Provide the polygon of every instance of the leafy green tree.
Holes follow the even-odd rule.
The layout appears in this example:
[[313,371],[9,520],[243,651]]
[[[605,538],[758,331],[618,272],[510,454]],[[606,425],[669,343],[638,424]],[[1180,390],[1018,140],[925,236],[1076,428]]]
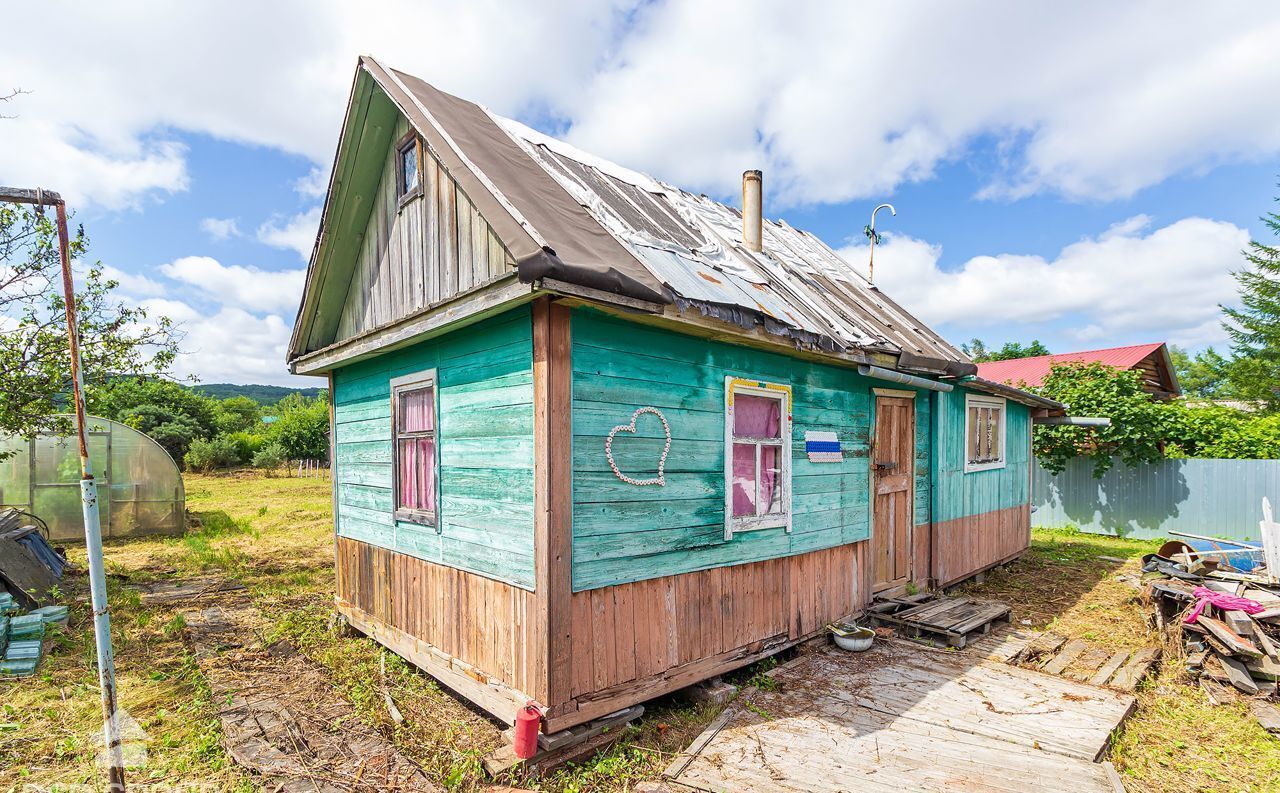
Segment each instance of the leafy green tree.
[[990,359],[985,343],[980,338],[974,337],[969,342],[961,344],[961,349],[973,362],[984,362]]
[[[1229,373],[1231,386],[1238,398],[1259,401],[1270,411],[1280,410],[1280,247],[1253,240],[1244,253],[1250,266],[1235,273],[1241,304],[1240,308],[1222,308],[1228,319],[1224,326],[1230,336],[1236,360]],[[1271,212],[1261,218],[1275,236],[1280,236],[1280,214]]]
[[168,379],[137,377],[117,377],[88,391],[87,403],[90,412],[111,419],[122,421],[124,413],[143,405],[151,405],[165,410],[175,416],[184,416],[197,427],[194,437],[208,438],[218,434],[217,401],[201,395],[179,383]]
[[995,361],[1011,360],[1021,358],[1042,356],[1051,354],[1049,349],[1038,340],[1033,340],[1027,344],[1011,341],[1007,342],[997,350],[990,350],[981,339],[973,338],[966,344],[961,345],[962,349],[970,359],[976,363]]
[[295,394],[281,401],[277,407],[279,411],[277,420],[271,424],[268,435],[271,442],[279,445],[288,459],[326,459],[328,455],[329,410],[326,399],[307,399]]
[[214,401],[214,419],[218,433],[223,434],[255,430],[262,427],[261,416],[261,407],[258,402],[248,396],[235,396]]
[[1069,415],[1110,418],[1111,426],[1102,428],[1041,425],[1034,429],[1033,450],[1041,465],[1052,474],[1060,473],[1072,457],[1084,456],[1092,459],[1094,476],[1100,478],[1112,466],[1112,457],[1118,457],[1128,466],[1158,461],[1163,458],[1164,443],[1171,436],[1175,418],[1167,405],[1154,400],[1143,390],[1139,372],[1118,370],[1096,362],[1087,364],[1071,363],[1053,365],[1038,392],[1068,406]]
[[[52,218],[16,204],[0,203],[0,319],[5,329],[0,335],[0,433],[30,437],[42,431],[65,433],[71,429],[69,420],[58,415],[69,410],[70,366],[65,324],[65,305],[61,290],[61,266],[56,231]],[[101,262],[92,262],[77,277],[76,303],[82,372],[87,387],[104,383],[122,371],[157,377],[170,371],[181,337],[167,317],[149,317],[144,309],[123,304],[113,295],[118,284],[106,276]],[[70,253],[79,263],[89,262],[88,240],[81,226],[70,241]]]
[[1201,399],[1216,399],[1231,398],[1233,394],[1229,379],[1229,371],[1234,362],[1224,357],[1211,347],[1193,356],[1177,346],[1170,346],[1169,351],[1174,370],[1184,395]]
[[151,404],[143,404],[120,412],[115,419],[148,435],[165,449],[176,462],[181,466],[187,451],[193,441],[201,436],[201,428],[193,419],[185,414],[177,413],[164,406]]
[[1189,457],[1213,459],[1280,459],[1280,414],[1258,415],[1214,405],[1189,406],[1184,403],[1170,403],[1168,407],[1174,415],[1172,442],[1165,450],[1168,457]]

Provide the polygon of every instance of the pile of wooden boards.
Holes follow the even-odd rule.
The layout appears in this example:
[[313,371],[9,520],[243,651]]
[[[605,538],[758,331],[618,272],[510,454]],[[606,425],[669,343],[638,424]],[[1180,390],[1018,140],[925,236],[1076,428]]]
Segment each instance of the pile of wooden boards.
[[[1228,568],[1204,569],[1155,556],[1146,557],[1143,576],[1144,584],[1154,606],[1156,622],[1163,628],[1179,631],[1186,650],[1188,672],[1196,677],[1213,704],[1227,704],[1245,698],[1256,701],[1255,711],[1266,726],[1267,716],[1275,707],[1268,702],[1275,699],[1280,678],[1280,586],[1263,574],[1239,572]],[[1198,602],[1203,599],[1205,590],[1244,600],[1238,603],[1242,608],[1226,608],[1208,602],[1194,621],[1186,622]]]

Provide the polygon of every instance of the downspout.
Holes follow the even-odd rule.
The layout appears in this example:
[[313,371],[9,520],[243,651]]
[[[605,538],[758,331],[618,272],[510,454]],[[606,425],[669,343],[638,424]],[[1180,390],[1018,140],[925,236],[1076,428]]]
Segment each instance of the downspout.
[[884,380],[936,392],[949,392],[953,390],[954,385],[872,365],[858,365],[858,373],[866,377]]
[[1053,417],[1040,417],[1032,419],[1033,424],[1056,426],[1108,427],[1112,424],[1110,418],[1102,417],[1051,416]]
[[928,581],[930,589],[934,588],[939,578],[936,567],[939,537],[937,529],[941,512],[942,493],[941,480],[943,468],[941,458],[947,452],[943,437],[943,429],[945,421],[946,399],[945,392],[937,391],[932,393],[933,419],[931,423],[931,454],[930,523],[929,568]]

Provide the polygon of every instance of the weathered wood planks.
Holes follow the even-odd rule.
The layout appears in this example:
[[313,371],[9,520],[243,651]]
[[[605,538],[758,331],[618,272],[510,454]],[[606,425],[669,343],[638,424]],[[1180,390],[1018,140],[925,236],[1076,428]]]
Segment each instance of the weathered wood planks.
[[[401,200],[397,194],[396,147],[389,145],[357,252],[357,259],[342,306],[335,342],[399,320],[423,308],[475,288],[511,270],[515,264],[480,213],[428,147],[420,147],[421,195]],[[408,130],[407,119],[398,118],[391,140],[399,140]]]
[[573,700],[553,712],[560,721],[587,720],[750,662],[821,630],[826,623],[861,610],[869,598],[869,572],[865,561],[866,542],[794,556],[698,571],[574,593],[571,600],[570,676]]
[[1112,733],[1133,707],[1133,697],[1096,689],[1054,677],[989,662],[966,663],[964,659],[900,642],[889,642],[865,654],[843,654],[831,648],[805,657],[771,674],[780,684],[776,691],[751,690],[742,696],[750,705],[729,707],[665,772],[677,784],[708,791],[931,790],[1058,791],[1067,779],[1079,791],[1118,791],[1115,773],[1106,765],[1092,762],[1105,748]]
[[[531,314],[525,307],[469,327],[465,333],[452,334],[340,369],[334,375],[334,481],[339,534],[529,588],[533,586],[534,470],[534,400]],[[435,368],[438,380],[441,530],[393,520],[390,377]]]
[[452,657],[497,679],[514,689],[532,693],[533,675],[531,668],[532,628],[537,610],[535,594],[511,585],[340,536],[336,540],[336,579],[338,599],[360,610],[368,622],[389,628],[432,646],[442,656]]
[[534,694],[546,705],[562,703],[570,699],[573,671],[569,663],[572,641],[571,566],[572,498],[570,493],[572,466],[571,408],[570,317],[568,309],[543,298],[533,304],[532,317],[535,464],[534,469],[534,548],[537,609],[535,620]]
[[1023,504],[996,511],[968,516],[933,524],[934,546],[933,555],[934,577],[940,587],[950,585],[981,571],[1016,558],[1029,546],[1030,504]]

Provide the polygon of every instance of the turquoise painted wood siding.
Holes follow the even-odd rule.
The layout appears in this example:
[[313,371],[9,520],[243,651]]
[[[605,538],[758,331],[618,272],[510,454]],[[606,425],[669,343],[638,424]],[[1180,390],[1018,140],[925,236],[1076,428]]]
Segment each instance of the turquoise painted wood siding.
[[[533,546],[534,460],[531,313],[526,306],[434,340],[392,352],[334,371],[336,456],[333,466],[337,500],[337,532],[344,536],[533,589]],[[441,529],[393,520],[390,379],[434,368],[438,376]]]
[[938,523],[1030,503],[1029,441],[1030,413],[1026,406],[1006,400],[1006,463],[1003,468],[965,473],[964,469],[965,457],[965,393],[975,393],[959,387],[948,393],[939,393],[937,399],[942,405],[935,444],[938,457],[934,522]]
[[[859,376],[855,371],[624,322],[585,308],[573,313],[573,589],[577,591],[650,578],[807,552],[862,540],[869,536],[869,441],[872,386],[886,384]],[[792,430],[793,532],[779,528],[736,533],[732,540],[724,541],[724,378],[729,374],[791,384],[794,396]],[[672,442],[666,465],[666,487],[628,485],[614,476],[605,457],[604,442],[610,428],[630,421],[634,409],[648,405],[661,409],[671,426]],[[664,441],[660,422],[650,414],[639,417],[636,435],[619,434],[614,440],[614,455],[622,471],[638,479],[652,476]],[[810,463],[803,448],[806,430],[836,431],[846,455],[842,463]],[[918,398],[917,492],[928,493],[930,432],[927,399]]]
[[932,392],[918,389],[915,401],[916,419],[915,439],[916,455],[915,462],[914,525],[920,526],[929,524],[931,519],[933,445],[934,441],[932,423]]

